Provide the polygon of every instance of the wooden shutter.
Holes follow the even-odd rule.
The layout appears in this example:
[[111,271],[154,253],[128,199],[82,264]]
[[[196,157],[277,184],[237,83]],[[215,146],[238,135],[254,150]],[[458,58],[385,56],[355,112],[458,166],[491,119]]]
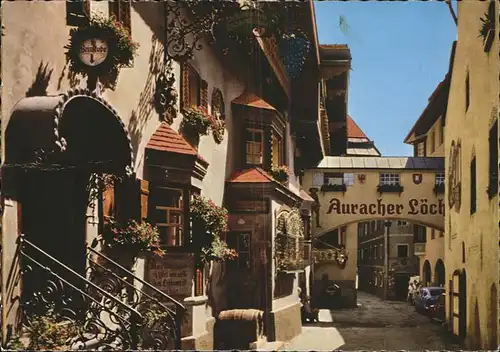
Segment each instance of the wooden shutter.
[[149,189],[149,181],[143,180],[138,180],[139,184],[140,192],[139,197],[140,195],[140,220],[142,221],[146,221],[148,217],[148,211]]
[[200,95],[200,105],[208,110],[208,85],[207,81],[203,80],[201,80]]
[[103,214],[102,212],[103,220],[104,224],[108,223],[110,217],[116,217],[116,206],[115,187],[111,184],[102,194],[102,204]]
[[185,61],[182,65],[181,72],[182,79],[181,84],[181,107],[182,109],[186,109],[190,107],[190,91],[189,87],[190,83],[189,66]]

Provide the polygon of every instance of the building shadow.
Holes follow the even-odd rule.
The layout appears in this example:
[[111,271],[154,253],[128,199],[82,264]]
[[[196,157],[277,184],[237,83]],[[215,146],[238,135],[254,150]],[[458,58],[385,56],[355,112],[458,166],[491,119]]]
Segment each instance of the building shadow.
[[50,82],[51,77],[53,73],[54,69],[49,69],[49,64],[41,61],[37,70],[34,81],[27,91],[26,93],[26,97],[43,96],[47,96],[47,89]]

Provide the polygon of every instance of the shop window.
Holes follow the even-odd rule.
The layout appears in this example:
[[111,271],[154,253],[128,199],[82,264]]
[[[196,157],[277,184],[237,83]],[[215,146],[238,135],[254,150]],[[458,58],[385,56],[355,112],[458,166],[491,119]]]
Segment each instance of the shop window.
[[409,247],[408,244],[397,244],[397,256],[399,259],[408,258],[409,251]]
[[252,165],[263,165],[263,155],[264,145],[263,130],[255,129],[246,129],[246,163]]
[[196,106],[202,106],[202,87],[204,83],[199,75],[195,69],[191,65],[184,63],[182,67],[182,85],[181,90],[182,94],[181,101],[183,109],[187,109]]
[[474,157],[471,162],[470,167],[470,213],[471,215],[475,213],[476,211],[476,187],[477,189],[476,180],[476,158]]
[[163,246],[172,247],[177,247],[186,245],[185,240],[184,221],[185,217],[184,200],[184,193],[182,189],[163,187],[155,187],[152,193],[154,208],[154,224],[158,227],[160,234],[160,239]]
[[90,0],[69,1],[67,0],[66,3],[66,21],[67,25],[72,26],[80,26],[84,25],[88,22],[90,15]]
[[283,152],[282,139],[278,136],[273,134],[271,138],[272,142],[272,167],[276,167],[280,166],[284,164],[283,159]]
[[499,141],[498,130],[498,121],[497,119],[490,129],[489,134],[489,177],[488,194],[491,199],[498,193],[498,163],[499,159],[498,146]]
[[380,185],[389,185],[393,186],[400,185],[400,175],[396,173],[381,173],[380,176]]
[[109,4],[109,13],[110,17],[114,17],[114,19],[122,24],[128,31],[130,35],[132,34],[131,29],[131,5],[130,1],[126,0],[121,0],[119,1],[111,1],[107,4]]

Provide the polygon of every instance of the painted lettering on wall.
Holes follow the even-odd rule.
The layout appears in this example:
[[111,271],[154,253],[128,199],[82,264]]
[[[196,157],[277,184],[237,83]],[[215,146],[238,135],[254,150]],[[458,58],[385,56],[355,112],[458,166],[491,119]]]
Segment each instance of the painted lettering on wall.
[[436,215],[443,216],[445,209],[444,202],[441,198],[435,203],[431,203],[425,198],[417,199],[413,198],[409,199],[407,204],[402,204],[384,203],[380,198],[374,203],[343,203],[339,198],[332,198],[329,203],[327,214],[350,215],[375,215],[379,216],[396,215],[410,215],[414,216],[421,215]]
[[147,274],[149,283],[155,287],[168,295],[176,297],[187,297],[191,295],[194,266],[193,257],[189,254],[168,254],[161,258],[153,258],[148,261]]

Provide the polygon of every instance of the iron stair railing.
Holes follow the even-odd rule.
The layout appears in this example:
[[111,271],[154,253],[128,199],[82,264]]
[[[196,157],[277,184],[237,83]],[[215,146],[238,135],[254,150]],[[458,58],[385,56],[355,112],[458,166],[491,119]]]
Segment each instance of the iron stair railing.
[[[22,279],[21,283],[23,292],[21,302],[23,313],[23,322],[29,331],[31,322],[34,317],[44,315],[51,310],[62,320],[74,322],[80,327],[78,334],[72,341],[72,348],[83,349],[152,349],[157,350],[180,349],[180,329],[185,310],[183,305],[143,280],[113,260],[87,246],[86,251],[87,266],[86,273],[82,275],[20,235],[20,256]],[[135,287],[140,283],[144,288]]]

